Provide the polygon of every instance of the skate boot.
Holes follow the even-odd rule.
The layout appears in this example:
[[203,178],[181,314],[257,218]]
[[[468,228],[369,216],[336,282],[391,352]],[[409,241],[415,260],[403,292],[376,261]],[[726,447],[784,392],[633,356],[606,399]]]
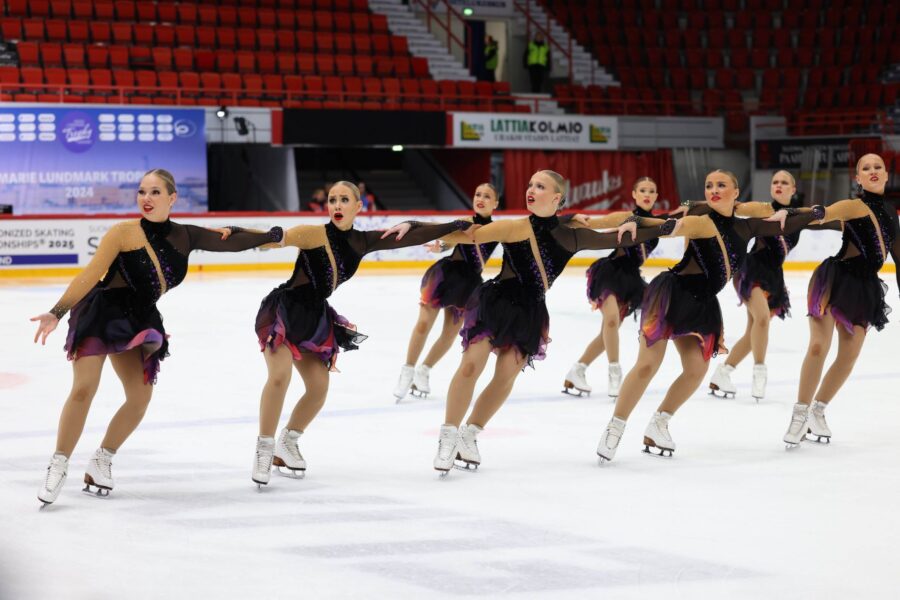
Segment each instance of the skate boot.
[[826,444],[830,443],[831,431],[826,421],[824,413],[827,404],[819,401],[814,401],[811,407],[808,422],[808,433],[817,438],[813,441]]
[[296,478],[304,478],[306,467],[306,462],[299,450],[298,443],[301,432],[284,428],[280,434],[274,448],[274,456],[272,462],[274,466],[278,467],[279,474],[290,476]]
[[759,364],[755,364],[753,368],[753,375],[751,396],[755,398],[757,402],[764,398],[767,381],[767,366],[761,363]]
[[468,424],[459,428],[458,432],[457,447],[457,457],[456,466],[466,470],[476,470],[480,464],[481,459],[476,439],[482,428],[476,425]]
[[567,374],[564,383],[563,393],[571,394],[580,396],[590,395],[592,389],[586,380],[586,373],[587,365],[577,361],[571,368]]
[[626,421],[613,416],[602,436],[597,449],[597,453],[600,458],[600,463],[613,460],[624,432]]
[[617,362],[611,362],[608,367],[608,395],[614,398],[618,397],[622,382],[622,370],[620,364]]
[[84,480],[85,486],[82,491],[101,497],[107,497],[114,486],[114,482],[111,471],[111,462],[115,453],[100,447],[90,460],[84,476]]
[[415,369],[411,391],[412,395],[423,399],[427,397],[430,392],[430,384],[429,379],[431,367],[423,364],[415,368]]
[[259,489],[263,485],[267,485],[270,479],[270,473],[273,461],[273,456],[275,441],[273,437],[267,436],[259,436],[257,440],[255,459],[252,474],[252,480],[257,484]]
[[68,458],[59,453],[55,453],[52,458],[47,469],[47,474],[44,483],[37,496],[42,503],[42,507],[53,503],[57,498],[66,480],[67,476]]
[[415,369],[410,365],[405,365],[401,367],[401,372],[395,389],[393,393],[398,403],[408,394],[412,386]]
[[[668,423],[672,416],[671,414],[664,412],[655,412],[645,431],[643,442],[645,447],[644,452],[649,454],[653,454],[664,457],[671,457],[675,449],[675,444],[668,430]],[[656,451],[651,450],[654,447]]]
[[441,476],[445,476],[453,466],[454,460],[458,454],[457,450],[458,438],[458,427],[446,424],[441,426],[439,437],[439,444],[438,451],[434,460],[434,469],[441,472]]
[[801,403],[796,403],[793,408],[792,418],[788,429],[783,438],[787,448],[790,449],[797,446],[805,439],[805,435],[808,430],[808,422],[809,406]]
[[726,364],[719,364],[709,383],[710,391],[711,395],[727,398],[734,398],[736,393],[736,388],[731,380],[731,374],[735,368]]

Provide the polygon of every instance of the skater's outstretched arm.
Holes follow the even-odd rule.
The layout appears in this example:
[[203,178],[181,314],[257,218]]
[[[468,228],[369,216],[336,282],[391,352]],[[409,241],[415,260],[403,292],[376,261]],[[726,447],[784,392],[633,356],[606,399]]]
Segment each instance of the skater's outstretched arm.
[[[283,246],[293,246],[302,249],[310,249],[323,246],[328,242],[324,225],[299,225],[288,229],[284,233]],[[262,246],[262,248],[272,248],[277,247],[280,245],[273,243]]]
[[677,225],[676,220],[672,219],[657,225],[638,228],[636,234],[632,235],[631,231],[625,231],[620,242],[618,232],[601,233],[588,229],[575,229],[567,227],[556,227],[553,234],[555,239],[567,250],[574,253],[584,250],[599,250],[633,246],[658,237],[671,234]]
[[[605,215],[595,216],[588,218],[588,227],[591,229],[605,229],[618,227],[620,225],[633,215],[630,211],[617,211]],[[662,224],[665,220],[660,219],[656,225]],[[567,226],[578,228],[575,224],[571,223]]]
[[237,252],[269,244],[280,244],[285,235],[281,227],[273,227],[267,232],[245,229],[238,227],[229,227],[231,234],[225,239],[215,231],[192,225],[184,225],[189,241],[189,250],[197,249],[215,252]]
[[846,199],[834,203],[826,207],[824,217],[820,220],[824,223],[837,220],[843,222],[859,218],[870,216],[870,211],[866,205],[861,200],[855,199]]
[[474,225],[470,220],[456,220],[447,223],[429,224],[413,221],[406,222],[409,226],[408,231],[395,235],[391,234],[386,236],[387,231],[364,231],[366,245],[364,253],[376,251],[402,248],[419,245],[441,238],[455,232],[463,232]]
[[804,228],[813,222],[821,220],[825,214],[825,207],[817,206],[807,211],[793,210],[793,214],[783,209],[774,214],[766,219],[750,218],[734,222],[734,229],[742,238],[748,241],[754,237],[769,237],[794,233]]
[[764,218],[772,216],[775,212],[771,203],[767,202],[750,201],[750,202],[735,203],[735,215],[740,217],[755,218]]
[[527,226],[527,219],[506,219],[498,221],[494,221],[475,230],[474,235],[470,235],[470,232],[464,232],[458,231],[441,237],[442,241],[448,244],[479,244],[491,242],[508,242],[517,241],[517,234],[523,234],[518,239],[525,239],[530,228],[524,230],[523,223]]

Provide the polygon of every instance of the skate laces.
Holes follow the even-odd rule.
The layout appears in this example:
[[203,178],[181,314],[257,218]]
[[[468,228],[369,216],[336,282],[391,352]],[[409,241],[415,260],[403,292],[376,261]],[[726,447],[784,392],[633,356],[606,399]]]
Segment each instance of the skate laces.
[[256,454],[256,464],[257,470],[266,472],[270,470],[273,458],[273,453],[265,450],[263,446],[258,444]]
[[294,459],[298,460],[302,460],[303,458],[298,445],[298,438],[290,438],[289,436],[285,435],[282,445],[291,455]]
[[455,444],[453,443],[457,438],[457,432],[447,429],[446,430],[442,430],[439,439],[439,455],[443,458],[448,458],[454,449]]
[[795,408],[793,412],[792,421],[791,420],[790,430],[795,433],[799,431],[807,422],[808,418],[808,413],[806,409]]
[[661,416],[657,416],[654,420],[655,420],[656,427],[662,436],[667,440],[671,440],[670,434],[668,430],[668,420]]
[[45,480],[45,489],[52,491],[59,483],[66,472],[65,464],[64,461],[53,458],[51,461],[47,469],[47,474]]
[[101,452],[94,456],[93,460],[101,474],[105,477],[110,479],[112,478],[111,469],[111,459],[105,453]]

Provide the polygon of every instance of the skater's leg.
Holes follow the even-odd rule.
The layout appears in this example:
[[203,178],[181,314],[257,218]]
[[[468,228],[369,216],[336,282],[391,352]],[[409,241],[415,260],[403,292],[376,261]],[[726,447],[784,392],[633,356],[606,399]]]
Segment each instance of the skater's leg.
[[670,386],[663,401],[657,411],[673,414],[683,405],[698,388],[706,374],[709,364],[704,358],[700,344],[693,335],[674,339],[674,344],[680,356],[682,365],[682,372]]
[[642,335],[639,341],[639,353],[635,366],[631,369],[623,382],[615,407],[614,416],[623,420],[627,420],[633,410],[661,365],[668,344],[667,340],[661,340],[648,347]]
[[604,339],[604,343],[609,363],[619,363],[619,328],[621,324],[620,313],[620,307],[615,296],[611,295],[606,298],[601,306],[601,310],[603,317],[603,325],[602,334]]
[[431,369],[447,352],[452,346],[463,324],[463,320],[461,317],[457,319],[454,318],[455,310],[449,308],[444,309],[443,326],[439,337],[428,352],[423,364]]
[[144,382],[144,372],[141,352],[138,347],[120,354],[110,355],[110,361],[123,386],[125,394],[125,402],[115,414],[109,425],[105,436],[100,447],[115,453],[142,421],[150,402],[153,390],[153,385]]
[[291,377],[292,354],[287,346],[281,345],[274,351],[267,347],[263,353],[267,368],[267,379],[262,392],[260,404],[260,416],[259,435],[265,437],[274,437]]
[[748,303],[746,312],[747,314],[747,322],[746,329],[743,335],[734,345],[731,349],[726,359],[725,364],[732,367],[737,367],[749,354],[752,348],[752,334],[754,327],[754,319]]
[[767,352],[771,314],[766,297],[762,290],[757,287],[752,290],[750,299],[748,303],[748,310],[753,319],[753,326],[751,332],[751,343],[753,356],[755,364],[764,364]]
[[463,352],[461,362],[449,386],[445,417],[445,423],[458,427],[462,422],[471,402],[474,392],[474,388],[478,378],[483,371],[492,349],[489,340],[485,339],[471,345]]
[[502,405],[508,397],[516,378],[523,368],[527,359],[514,349],[508,349],[501,352],[496,362],[494,374],[491,380],[479,396],[467,423],[483,428]]
[[838,326],[838,347],[837,356],[823,378],[815,395],[815,399],[826,404],[832,400],[849,376],[861,351],[866,335],[866,329],[855,325],[852,335],[842,326]]
[[302,360],[293,362],[304,383],[305,391],[293,411],[286,428],[293,431],[303,432],[322,408],[326,400],[330,376],[328,366],[312,354],[304,353]]
[[406,360],[406,364],[413,366],[416,364],[427,340],[428,335],[431,330],[438,315],[440,309],[425,305],[421,305],[417,322],[413,329],[409,342]]
[[798,392],[798,403],[808,405],[812,402],[814,394],[821,381],[824,364],[832,342],[833,331],[835,326],[834,319],[829,312],[821,317],[809,317],[810,336],[808,349],[801,367]]
[[73,384],[69,395],[61,412],[58,430],[56,449],[57,453],[70,457],[82,433],[90,405],[99,385],[103,365],[107,355],[81,357],[73,361]]

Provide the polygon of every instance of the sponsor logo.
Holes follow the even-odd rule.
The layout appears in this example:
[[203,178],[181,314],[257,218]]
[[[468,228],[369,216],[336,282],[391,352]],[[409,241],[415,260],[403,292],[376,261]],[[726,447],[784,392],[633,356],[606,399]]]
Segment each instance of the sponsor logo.
[[63,145],[67,150],[76,153],[82,153],[90,149],[94,145],[96,128],[92,118],[84,112],[70,112],[61,121],[59,127],[59,131]]
[[186,119],[178,119],[174,125],[174,133],[176,137],[183,138],[188,138],[194,136],[197,132],[198,128],[194,122]]
[[460,126],[460,135],[462,140],[469,141],[480,141],[484,134],[484,127],[482,124],[474,123],[468,123],[464,121],[461,121]]
[[589,138],[590,143],[594,143],[605,144],[609,142],[611,134],[611,129],[608,127],[601,127],[593,125],[590,125]]

